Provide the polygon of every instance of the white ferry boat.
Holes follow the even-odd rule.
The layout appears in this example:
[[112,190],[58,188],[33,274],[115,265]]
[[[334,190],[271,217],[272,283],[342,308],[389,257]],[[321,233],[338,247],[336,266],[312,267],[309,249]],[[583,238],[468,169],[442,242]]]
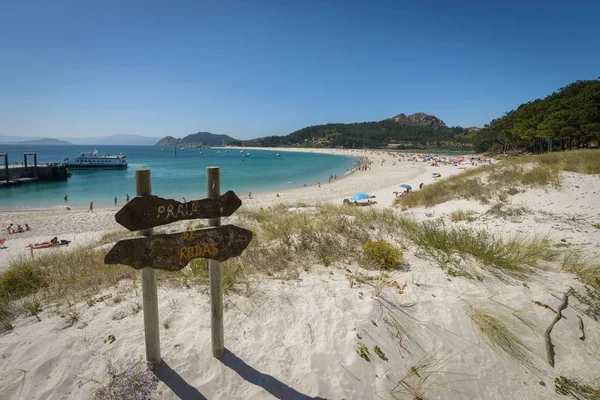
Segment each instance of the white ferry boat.
[[64,165],[70,169],[122,169],[127,168],[126,156],[122,154],[112,156],[110,155],[99,155],[97,150],[95,149],[91,152],[84,152],[80,153],[80,156],[73,159],[68,158],[64,160]]

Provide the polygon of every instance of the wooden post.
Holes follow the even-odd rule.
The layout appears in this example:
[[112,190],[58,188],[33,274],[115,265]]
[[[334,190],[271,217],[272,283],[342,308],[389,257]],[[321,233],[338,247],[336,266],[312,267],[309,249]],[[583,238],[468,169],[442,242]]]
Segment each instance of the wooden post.
[[[146,355],[146,361],[152,363],[152,367],[158,367],[161,361],[161,357],[159,331],[157,288],[155,270],[151,268],[143,268],[141,273],[142,277],[142,284],[143,306]],[[150,169],[135,170],[136,192],[136,196],[148,196],[152,194]],[[153,232],[153,228],[138,231],[140,236],[152,236]]]
[[8,156],[5,152],[4,154],[1,154],[0,156],[4,156],[6,176],[6,182],[8,183],[10,182],[9,175],[9,169]]
[[[223,355],[224,351],[223,303],[223,291],[221,262],[214,260],[209,260],[210,297],[211,305],[211,340],[213,356],[219,358]],[[207,198],[220,196],[220,171],[219,167],[206,167],[207,191]],[[209,226],[220,226],[221,218],[212,218],[208,220]]]

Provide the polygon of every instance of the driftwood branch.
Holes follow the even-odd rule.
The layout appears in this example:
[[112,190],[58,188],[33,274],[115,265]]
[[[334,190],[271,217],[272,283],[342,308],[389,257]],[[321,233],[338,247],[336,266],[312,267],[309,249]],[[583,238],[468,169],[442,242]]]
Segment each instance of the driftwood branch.
[[581,341],[585,340],[585,334],[583,321],[581,317],[582,316],[577,315],[579,328],[581,332],[581,336],[579,338]]
[[550,335],[552,330],[554,326],[562,317],[562,312],[568,305],[568,296],[572,293],[572,289],[570,289],[564,294],[561,305],[559,306],[558,310],[554,319],[550,325],[545,332],[545,338],[547,354],[548,361],[551,367],[554,367],[555,363],[555,357],[554,346],[552,343]]

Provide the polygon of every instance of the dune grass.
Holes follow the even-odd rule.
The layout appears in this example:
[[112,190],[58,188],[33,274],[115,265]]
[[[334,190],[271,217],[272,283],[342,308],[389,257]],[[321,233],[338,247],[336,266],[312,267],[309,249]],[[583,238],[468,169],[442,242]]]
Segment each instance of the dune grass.
[[578,379],[571,379],[561,376],[555,379],[555,390],[558,394],[569,395],[578,400],[600,400],[600,378],[595,383],[595,387],[591,385],[583,383]]
[[474,214],[476,214],[472,211],[456,210],[450,214],[450,219],[452,222],[456,222],[463,221],[471,222],[475,220]]
[[[256,274],[288,279],[297,277],[302,269],[307,271],[314,265],[333,266],[337,263],[381,270],[400,268],[403,260],[402,248],[412,242],[427,254],[442,263],[446,263],[451,256],[471,257],[493,273],[522,277],[544,260],[553,260],[557,253],[546,238],[526,237],[500,238],[486,231],[471,230],[458,226],[447,227],[441,222],[420,223],[398,215],[394,210],[362,209],[356,207],[321,205],[289,212],[287,206],[281,205],[268,210],[241,210],[236,213],[235,224],[253,230],[254,238],[243,254],[222,264],[225,291],[248,287],[251,277]],[[130,236],[129,232],[118,231],[104,236],[97,244],[69,249],[55,249],[37,254],[33,260],[28,255],[13,260],[6,271],[0,275],[0,314],[9,320],[15,314],[11,302],[36,294],[44,301],[72,295],[80,299],[85,299],[123,279],[137,279],[139,272],[129,266],[103,264],[107,248],[96,249],[98,245]],[[179,273],[158,271],[157,278],[160,282],[189,287],[193,285],[208,286],[207,260],[196,260]],[[372,256],[383,262],[369,262],[362,249],[366,243],[387,243]]]
[[493,348],[504,352],[519,364],[528,367],[532,366],[530,351],[526,345],[510,330],[507,324],[507,320],[501,316],[495,315],[487,309],[479,307],[470,307],[467,312],[468,315],[475,324],[480,332],[486,340]]
[[447,370],[455,354],[449,351],[444,351],[441,347],[436,347],[429,351],[411,367],[407,370],[405,374],[398,379],[398,383],[396,387],[392,389],[391,393],[392,399],[417,399],[424,400],[435,394],[447,393],[456,391],[450,386],[451,382],[444,381],[451,375],[457,375]]
[[447,227],[441,222],[434,222],[420,223],[406,218],[398,220],[404,233],[416,244],[428,254],[439,261],[443,262],[453,254],[458,254],[463,257],[467,255],[471,256],[482,263],[482,266],[495,273],[499,271],[517,277],[524,277],[530,269],[537,266],[542,261],[550,261],[556,259],[558,252],[552,248],[550,240],[544,237],[530,237],[516,236],[509,238],[501,238],[487,231],[469,229],[462,227]]
[[573,293],[579,301],[587,306],[585,313],[590,317],[596,320],[600,320],[600,264],[593,258],[584,254],[580,251],[569,251],[564,254],[562,264],[562,270],[567,272],[574,273],[585,286],[581,289],[577,290]]
[[487,204],[492,198],[501,198],[518,193],[520,187],[542,187],[550,185],[556,186],[560,184],[559,171],[565,171],[586,174],[600,174],[600,150],[578,150],[574,151],[552,153],[536,156],[525,156],[506,159],[491,166],[469,170],[459,175],[426,186],[408,196],[396,200],[395,204],[407,207],[413,207],[422,206],[429,207],[452,200],[461,199],[471,199]]

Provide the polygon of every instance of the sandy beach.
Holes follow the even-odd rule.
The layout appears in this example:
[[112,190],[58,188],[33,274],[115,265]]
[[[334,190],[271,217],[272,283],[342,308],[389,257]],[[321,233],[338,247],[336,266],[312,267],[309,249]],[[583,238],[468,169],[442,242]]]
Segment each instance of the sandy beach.
[[[160,381],[154,398],[167,399],[522,399],[563,399],[555,390],[554,378],[565,376],[596,383],[600,369],[600,325],[573,296],[552,334],[556,353],[556,367],[548,366],[543,334],[554,317],[563,295],[570,287],[581,289],[583,283],[574,276],[561,271],[560,261],[548,262],[529,278],[500,280],[467,258],[459,261],[480,278],[467,279],[450,275],[447,268],[407,241],[377,233],[403,247],[406,268],[385,273],[363,269],[361,264],[334,263],[330,267],[318,262],[288,280],[269,275],[252,279],[248,290],[225,295],[225,354],[220,360],[212,357],[210,339],[210,303],[206,288],[159,286],[159,308],[163,365],[157,374]],[[0,399],[89,399],[109,375],[108,362],[122,370],[130,360],[144,362],[144,322],[139,305],[141,301],[140,281],[124,280],[95,296],[105,299],[91,305],[80,302],[68,306],[78,314],[77,321],[69,324],[58,310],[65,304],[44,306],[38,317],[22,315],[13,323],[14,329],[0,334]],[[454,200],[431,207],[392,211],[433,225],[436,221],[474,231],[482,230],[504,237],[546,236],[558,248],[577,249],[593,259],[600,257],[600,180],[598,176],[561,172],[562,186],[524,190],[510,197],[504,206],[522,213],[493,214],[494,203],[485,204],[472,200]],[[244,210],[268,210],[280,203],[291,205],[339,204],[359,191],[374,196],[373,210],[390,210],[400,184],[410,184],[416,192],[420,183],[433,184],[432,172],[439,172],[444,179],[475,167],[471,165],[433,167],[424,162],[408,161],[386,151],[305,149],[369,158],[372,168],[333,181],[282,192],[249,196],[240,192]],[[123,229],[113,220],[116,209],[84,210],[29,212],[0,212],[0,226],[28,223],[32,231],[7,236],[6,249],[0,250],[0,269],[7,268],[11,259],[31,256],[26,245],[56,237],[72,241],[68,247],[37,252],[67,251],[97,241],[103,234]],[[469,315],[482,308],[500,317],[518,338],[522,357],[516,359],[481,334]],[[472,214],[474,220],[451,222],[451,214],[459,209]],[[182,230],[187,224],[178,222],[164,228],[168,231]],[[586,340],[579,339],[578,317],[585,327]],[[369,351],[368,361],[358,353],[362,343]],[[375,346],[385,355],[375,355]]]

